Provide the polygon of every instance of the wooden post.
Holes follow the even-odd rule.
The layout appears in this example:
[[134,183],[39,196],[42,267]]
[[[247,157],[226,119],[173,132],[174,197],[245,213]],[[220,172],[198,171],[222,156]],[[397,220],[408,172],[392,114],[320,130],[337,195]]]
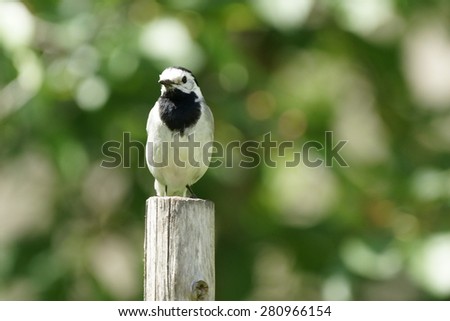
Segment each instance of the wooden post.
[[146,223],[144,247],[144,264],[145,268],[144,283],[144,300],[149,301],[200,300],[215,300],[214,229],[214,202],[198,199],[175,197],[150,197],[146,203]]

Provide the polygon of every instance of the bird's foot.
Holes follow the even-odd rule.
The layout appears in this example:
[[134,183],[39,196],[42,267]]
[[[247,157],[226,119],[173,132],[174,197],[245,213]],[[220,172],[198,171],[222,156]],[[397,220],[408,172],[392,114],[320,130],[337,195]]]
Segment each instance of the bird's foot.
[[186,187],[190,194],[190,198],[198,198],[193,191],[191,186],[190,185],[186,185]]

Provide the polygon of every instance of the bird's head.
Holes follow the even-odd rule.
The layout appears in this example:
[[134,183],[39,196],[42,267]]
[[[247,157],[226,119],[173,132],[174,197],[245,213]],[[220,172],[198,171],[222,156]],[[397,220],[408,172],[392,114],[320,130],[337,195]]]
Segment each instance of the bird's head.
[[160,74],[159,81],[161,85],[161,92],[162,94],[168,91],[176,89],[188,94],[192,92],[195,92],[199,98],[202,97],[200,89],[196,80],[192,72],[185,68],[181,67],[168,67]]

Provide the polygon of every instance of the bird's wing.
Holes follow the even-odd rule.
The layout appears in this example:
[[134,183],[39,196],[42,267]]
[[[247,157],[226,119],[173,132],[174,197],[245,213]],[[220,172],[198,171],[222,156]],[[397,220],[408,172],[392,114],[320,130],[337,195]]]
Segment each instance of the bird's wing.
[[159,106],[158,102],[156,102],[153,107],[150,111],[147,121],[146,129],[148,135],[154,134],[161,120],[160,121],[159,112]]
[[162,157],[160,147],[158,142],[161,142],[161,137],[160,129],[162,122],[159,115],[159,105],[157,101],[149,113],[146,128],[147,132],[146,153],[146,158],[147,164],[151,172],[155,177],[154,166],[155,162],[160,162]]
[[[203,112],[205,117],[208,124],[210,124],[211,128],[210,129],[213,136],[214,130],[214,118],[212,113],[210,109],[206,103],[203,103]],[[214,137],[211,137],[211,141],[213,138]]]

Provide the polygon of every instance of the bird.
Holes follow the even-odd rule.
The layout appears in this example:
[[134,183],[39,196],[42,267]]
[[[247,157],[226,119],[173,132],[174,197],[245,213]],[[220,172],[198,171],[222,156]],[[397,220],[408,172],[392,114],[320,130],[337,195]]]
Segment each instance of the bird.
[[191,186],[202,177],[208,169],[210,160],[210,154],[207,150],[213,142],[214,130],[214,120],[212,112],[206,103],[197,81],[192,72],[184,67],[173,66],[163,70],[159,77],[159,84],[161,84],[161,94],[150,111],[146,127],[147,133],[146,156],[147,166],[155,179],[154,186],[157,196],[167,196],[196,197]]

